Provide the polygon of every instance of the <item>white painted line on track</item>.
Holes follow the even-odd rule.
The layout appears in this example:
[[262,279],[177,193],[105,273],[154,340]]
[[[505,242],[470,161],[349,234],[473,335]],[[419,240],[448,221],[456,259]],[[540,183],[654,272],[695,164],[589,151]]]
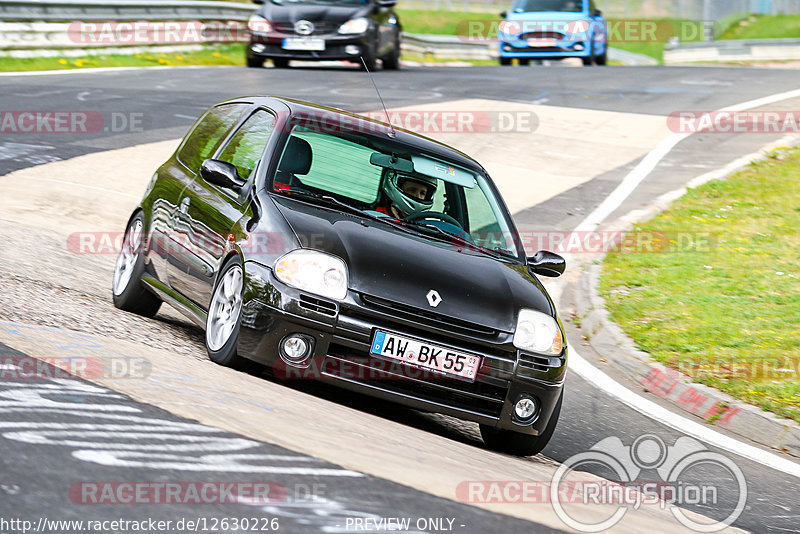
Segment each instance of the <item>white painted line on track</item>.
[[69,185],[81,188],[89,189],[117,195],[138,200],[141,200],[141,195],[135,195],[101,187],[78,183],[69,181],[36,177],[26,177],[27,180],[32,180],[44,182],[55,183],[65,185]]
[[[612,193],[576,227],[575,232],[591,231],[595,229],[624,202],[642,181],[647,177],[678,143],[694,134],[692,133],[675,133],[666,138],[637,165],[622,181]],[[800,97],[800,90],[792,90],[726,107],[715,111],[720,112],[728,111],[732,112],[748,110],[785,100]]]
[[[800,464],[725,435],[665,408],[621,385],[581,356],[574,350],[570,350],[569,368],[598,388],[651,419],[724,450],[787,474],[800,478]],[[575,231],[590,231],[595,229],[612,213],[621,205],[636,188],[656,167],[663,158],[680,142],[693,134],[673,134],[663,141],[652,151],[629,173],[612,193],[576,227]],[[793,98],[800,97],[800,90],[792,90],[726,107],[716,111],[743,111]]]
[[0,72],[0,77],[29,76],[43,76],[69,74],[101,73],[108,72],[117,72],[147,70],[186,69],[215,68],[215,69],[238,68],[232,65],[219,65],[215,66],[192,65],[190,66],[182,66],[178,67],[172,66],[152,66],[130,67],[106,67],[52,70],[40,71],[22,71]]
[[571,348],[569,365],[570,369],[599,389],[605,392],[649,418],[709,444],[784,473],[800,478],[800,464],[720,433],[707,426],[677,414],[621,385],[581,356],[581,355]]

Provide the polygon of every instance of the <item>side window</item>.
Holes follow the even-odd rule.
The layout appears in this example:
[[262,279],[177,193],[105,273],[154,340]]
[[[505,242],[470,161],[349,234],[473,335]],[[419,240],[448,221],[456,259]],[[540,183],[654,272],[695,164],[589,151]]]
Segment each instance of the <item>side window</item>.
[[232,164],[236,167],[240,177],[246,180],[250,175],[263,154],[267,143],[274,129],[274,115],[264,110],[259,110],[249,117],[224,148],[218,159]]
[[310,169],[305,173],[296,177],[301,184],[346,197],[365,203],[373,203],[378,200],[381,177],[381,168],[370,163],[370,156],[374,153],[372,149],[333,135],[304,130],[297,126],[292,135],[306,141],[310,145],[312,157]]
[[237,121],[246,105],[242,104],[229,104],[211,108],[197,124],[184,143],[178,155],[181,162],[194,172],[199,172],[202,162],[213,154],[216,147],[228,131]]

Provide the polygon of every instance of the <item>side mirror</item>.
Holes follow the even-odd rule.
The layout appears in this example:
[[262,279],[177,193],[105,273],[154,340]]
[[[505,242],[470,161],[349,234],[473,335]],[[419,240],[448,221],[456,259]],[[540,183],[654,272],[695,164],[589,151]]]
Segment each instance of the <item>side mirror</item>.
[[593,15],[593,16],[598,17],[602,16],[603,14],[601,10],[599,9],[595,9]]
[[254,4],[263,4],[264,2],[264,0],[252,0]]
[[377,0],[376,2],[377,6],[381,7],[386,8],[394,7],[396,5],[397,1],[398,0]]
[[246,183],[239,175],[235,166],[229,163],[213,159],[206,159],[202,164],[200,173],[202,178],[207,182],[223,188],[230,189],[237,191]]
[[540,251],[527,259],[529,272],[548,277],[559,277],[565,272],[566,266],[566,260],[560,255],[547,251]]
[[508,13],[504,10],[499,13],[500,17],[504,19],[506,18]]

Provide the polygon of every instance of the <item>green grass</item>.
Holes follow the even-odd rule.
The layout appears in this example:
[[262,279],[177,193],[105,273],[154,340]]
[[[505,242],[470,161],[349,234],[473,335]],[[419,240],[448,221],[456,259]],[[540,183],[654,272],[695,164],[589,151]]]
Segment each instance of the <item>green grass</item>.
[[0,61],[0,71],[21,71],[44,70],[72,69],[106,67],[149,66],[221,65],[244,65],[244,43],[239,43],[223,45],[209,46],[199,51],[176,52],[166,53],[157,52],[133,54],[122,54],[92,55],[79,58],[56,57],[52,58],[17,58],[3,57]]
[[739,21],[728,28],[718,39],[724,40],[737,39],[763,39],[786,38],[800,38],[800,15],[777,15],[771,16],[753,15]]
[[470,22],[478,22],[481,30],[495,29],[493,36],[496,36],[496,25],[484,26],[484,21],[500,23],[501,19],[498,13],[481,13],[446,11],[436,11],[401,9],[396,9],[404,32],[423,34],[456,35],[467,36]]
[[695,381],[720,389],[738,399],[758,405],[764,409],[800,422],[800,254],[800,188],[796,186],[800,168],[800,149],[784,149],[724,181],[715,181],[693,190],[660,215],[635,229],[644,232],[660,232],[669,245],[665,253],[617,252],[607,255],[601,279],[601,291],[612,317],[637,344],[657,361],[691,376]]
[[[665,47],[671,37],[678,37],[682,43],[699,41],[703,40],[703,27],[701,23],[684,19],[662,18],[663,19],[635,20],[609,19],[609,45],[615,48],[652,57],[662,64]],[[646,22],[655,26],[654,31],[645,33],[646,37],[641,37],[642,28]]]

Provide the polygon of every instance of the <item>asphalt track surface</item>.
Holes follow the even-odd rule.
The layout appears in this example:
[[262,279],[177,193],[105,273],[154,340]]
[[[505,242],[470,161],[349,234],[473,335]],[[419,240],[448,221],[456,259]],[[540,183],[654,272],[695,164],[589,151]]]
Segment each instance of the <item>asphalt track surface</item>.
[[[162,69],[0,78],[0,110],[95,110],[110,124],[113,116],[141,119],[141,131],[114,128],[91,135],[48,134],[4,135],[0,140],[0,174],[14,170],[95,152],[180,137],[203,110],[219,100],[245,94],[276,94],[306,99],[355,111],[376,109],[378,104],[371,86],[360,71],[343,67],[274,69]],[[459,69],[429,68],[377,73],[376,79],[388,108],[475,98],[573,108],[666,116],[678,110],[711,110],[798,88],[795,71],[728,68],[555,68],[471,68]],[[44,501],[52,504],[62,518],[86,513],[65,498],[64,488],[77,480],[136,480],[127,468],[89,467],[78,463],[64,450],[45,445],[47,452],[5,438],[0,443],[3,461],[3,514],[32,515]],[[639,436],[653,433],[671,445],[681,434],[618,402],[574,374],[569,375],[562,417],[553,440],[542,454],[560,463],[611,435],[630,445]],[[548,529],[438,498],[371,477],[336,477],[336,481],[323,480],[339,505],[369,514],[444,517],[457,515],[471,532],[536,532]],[[694,135],[676,147],[610,219],[646,204],[659,194],[681,186],[693,176],[716,168],[781,137],[777,135],[746,135]],[[798,532],[800,480],[729,453],[717,451],[737,463],[748,483],[748,505],[734,526],[756,532]],[[630,163],[514,216],[520,227],[571,230],[618,184],[636,162]],[[480,445],[476,438],[417,418],[409,410],[378,412],[429,432]],[[113,402],[133,406],[149,416],[177,420],[162,410],[115,398]],[[348,402],[348,395],[323,388],[308,392],[334,402]],[[720,480],[720,501],[730,503],[736,490],[733,481]],[[589,359],[594,355],[570,326],[570,343]],[[296,455],[266,443],[254,449],[259,454]],[[218,517],[244,516],[213,505],[203,512]],[[308,523],[295,516],[297,531],[320,531],[320,523]],[[178,518],[182,513],[161,505],[153,513],[164,518]],[[392,510],[378,509],[381,493],[393,492]],[[98,517],[115,517],[125,509],[96,507]],[[728,512],[701,507],[687,507],[710,516]],[[768,109],[798,109],[796,101],[772,105]],[[29,482],[28,492],[15,489],[19,480]],[[292,488],[298,479],[287,475],[285,485]],[[163,473],[179,480],[187,474]],[[29,417],[18,412],[15,421]],[[225,481],[223,474],[209,479]],[[600,477],[609,474],[598,467]],[[5,391],[15,386],[2,383]]]

